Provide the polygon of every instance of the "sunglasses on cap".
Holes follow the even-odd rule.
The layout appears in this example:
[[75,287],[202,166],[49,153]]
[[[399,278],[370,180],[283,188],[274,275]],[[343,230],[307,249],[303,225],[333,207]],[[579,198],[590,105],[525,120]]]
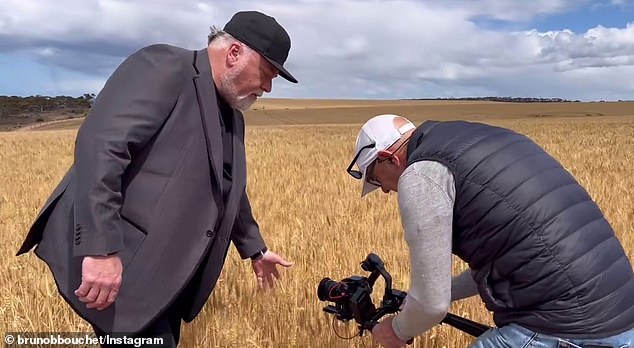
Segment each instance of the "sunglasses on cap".
[[[352,169],[356,161],[364,149],[374,148],[376,145],[375,143],[371,143],[361,148],[347,168],[347,172],[353,177],[357,179],[362,179],[363,175],[361,171]],[[371,184],[377,186],[381,186],[380,182],[372,177],[372,173],[377,162],[381,162],[386,160],[389,158],[381,159],[377,157],[377,158],[370,163],[366,169],[366,181]],[[395,151],[396,152],[411,140],[408,138],[400,144],[393,152],[389,157],[393,157]],[[398,140],[388,147],[389,148],[393,146],[401,139],[399,138]]]
[[357,153],[352,160],[347,169],[348,174],[350,174],[353,178],[358,179],[362,179],[363,175],[363,173],[362,172],[358,170],[352,169],[358,158],[363,150],[368,149],[370,149],[376,147],[376,143],[372,143],[362,147]]

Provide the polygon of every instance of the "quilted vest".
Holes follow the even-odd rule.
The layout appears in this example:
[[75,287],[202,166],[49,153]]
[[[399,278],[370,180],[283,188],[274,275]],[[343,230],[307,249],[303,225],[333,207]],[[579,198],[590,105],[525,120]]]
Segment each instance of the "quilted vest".
[[536,332],[565,338],[604,337],[620,333],[634,327],[634,277],[631,264],[612,228],[588,193],[560,163],[527,137],[507,129],[482,124],[459,121],[445,122],[427,121],[417,128],[412,135],[408,149],[408,165],[421,160],[437,161],[447,166],[454,176],[456,189],[454,209],[452,252],[469,264],[481,298],[493,315],[497,326],[515,323]]

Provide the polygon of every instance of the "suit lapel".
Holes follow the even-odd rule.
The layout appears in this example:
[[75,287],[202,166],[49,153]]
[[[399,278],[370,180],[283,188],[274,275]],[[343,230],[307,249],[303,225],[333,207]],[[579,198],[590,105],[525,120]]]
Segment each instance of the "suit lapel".
[[195,62],[196,73],[193,80],[195,85],[199,107],[200,108],[203,127],[205,133],[207,149],[208,154],[214,176],[219,189],[213,191],[222,202],[222,179],[223,157],[223,148],[218,106],[214,84],[211,73],[211,68],[209,63],[207,49],[196,51]]

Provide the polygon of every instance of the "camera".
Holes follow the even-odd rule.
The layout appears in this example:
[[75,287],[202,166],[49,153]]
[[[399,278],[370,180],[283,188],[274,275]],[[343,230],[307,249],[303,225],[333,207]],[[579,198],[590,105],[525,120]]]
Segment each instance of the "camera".
[[[330,278],[323,278],[320,282],[317,289],[318,298],[322,301],[335,303],[322,308],[326,313],[333,314],[337,320],[344,321],[354,320],[359,325],[360,335],[366,330],[371,330],[384,315],[397,312],[405,299],[406,293],[392,288],[392,277],[385,269],[383,261],[375,253],[370,253],[361,264],[361,268],[367,272],[371,272],[369,277],[357,276],[352,276],[336,282]],[[381,303],[378,308],[373,304],[371,296],[374,284],[380,275],[385,279],[385,289]]]
[[[380,257],[371,252],[361,264],[361,268],[371,274],[367,277],[359,276],[351,276],[338,281],[325,277],[318,283],[317,294],[320,301],[335,303],[324,306],[323,311],[333,315],[336,320],[344,321],[355,320],[359,329],[359,336],[362,336],[365,330],[371,331],[383,316],[398,312],[405,299],[407,292],[393,289],[391,276],[386,270],[383,262]],[[450,325],[466,333],[477,337],[491,328],[486,325],[482,324],[448,313],[442,322]],[[384,293],[378,309],[373,302],[371,296],[374,284],[380,275],[385,281]],[[411,338],[408,343],[412,342]]]
[[329,313],[334,314],[338,320],[344,321],[354,319],[358,322],[365,322],[371,319],[371,315],[376,309],[370,297],[372,291],[372,287],[365,277],[353,276],[337,282],[327,278],[322,279],[318,287],[318,296],[321,301],[326,301],[335,302],[335,306],[327,306],[324,310]]

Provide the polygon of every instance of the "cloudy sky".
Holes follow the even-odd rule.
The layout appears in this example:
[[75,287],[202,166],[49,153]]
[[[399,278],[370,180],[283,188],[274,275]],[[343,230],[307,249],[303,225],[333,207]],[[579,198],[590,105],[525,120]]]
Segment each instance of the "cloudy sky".
[[64,95],[79,96],[85,93],[98,93],[108,76],[127,55],[148,44],[167,43],[193,49],[204,48],[210,25],[222,27],[235,11],[250,9],[259,10],[275,17],[288,31],[292,40],[292,48],[286,66],[301,83],[295,85],[277,77],[270,97],[393,99],[480,96],[551,97],[586,100],[634,100],[634,0],[362,0],[235,0],[231,1],[153,0],[0,0],[0,95]]

